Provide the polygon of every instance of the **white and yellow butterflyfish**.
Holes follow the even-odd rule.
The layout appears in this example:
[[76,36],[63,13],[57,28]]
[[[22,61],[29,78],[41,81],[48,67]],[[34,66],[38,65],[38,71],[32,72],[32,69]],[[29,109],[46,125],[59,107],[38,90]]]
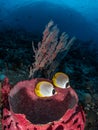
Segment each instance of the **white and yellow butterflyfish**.
[[47,81],[42,81],[38,82],[38,83],[35,88],[35,92],[37,96],[42,97],[49,97],[54,95],[55,94],[55,90],[53,85],[51,85],[53,84]]
[[53,77],[52,79],[53,83],[56,87],[62,88],[66,88],[70,87],[69,82],[69,78],[65,73],[61,72],[57,72]]

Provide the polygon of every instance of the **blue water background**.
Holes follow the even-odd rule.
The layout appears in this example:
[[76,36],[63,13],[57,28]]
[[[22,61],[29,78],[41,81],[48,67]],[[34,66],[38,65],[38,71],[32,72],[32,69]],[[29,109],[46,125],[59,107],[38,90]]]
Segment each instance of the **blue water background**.
[[6,1],[0,0],[0,31],[5,30],[9,28],[18,29],[23,29],[29,32],[29,31],[33,33],[38,35],[42,34],[46,24],[52,19],[58,26],[61,32],[64,31],[65,31],[71,36],[75,36],[79,39],[85,41],[93,40],[97,45],[98,43],[98,0],[84,0],[86,1],[80,0],[35,0],[4,0]]

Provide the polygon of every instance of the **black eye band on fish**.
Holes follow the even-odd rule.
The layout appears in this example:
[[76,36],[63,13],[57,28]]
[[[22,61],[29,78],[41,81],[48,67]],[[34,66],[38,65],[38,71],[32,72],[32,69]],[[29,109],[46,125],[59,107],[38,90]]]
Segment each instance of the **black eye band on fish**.
[[68,81],[66,84],[66,88],[69,88],[70,87],[70,83]]
[[54,95],[56,91],[55,90],[54,88],[52,91],[53,96]]

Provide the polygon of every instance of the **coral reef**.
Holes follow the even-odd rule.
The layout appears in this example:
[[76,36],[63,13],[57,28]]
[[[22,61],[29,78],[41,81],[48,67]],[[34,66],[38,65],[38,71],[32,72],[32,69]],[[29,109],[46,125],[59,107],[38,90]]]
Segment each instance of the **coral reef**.
[[[61,130],[59,129],[65,130],[63,129],[70,130],[78,129],[84,130],[85,124],[85,117],[83,109],[78,104],[78,97],[74,90],[70,87],[68,79],[69,78],[62,73],[58,73],[63,76],[59,77],[57,76],[57,80],[51,80],[51,74],[53,77],[53,69],[55,73],[55,71],[58,66],[65,55],[68,51],[70,47],[73,43],[75,39],[74,37],[70,40],[68,35],[66,33],[62,33],[60,39],[58,39],[58,28],[55,26],[53,26],[53,21],[50,21],[46,27],[44,32],[43,33],[43,37],[42,42],[38,43],[38,49],[36,50],[33,44],[33,49],[35,53],[35,61],[33,64],[33,68],[30,68],[30,80],[26,80],[18,82],[15,86],[11,86],[7,77],[4,78],[3,83],[1,87],[2,98],[1,102],[3,110],[2,121],[2,129],[5,130],[5,129],[16,130],[20,129],[21,130],[40,130],[38,129],[45,130]],[[46,81],[52,84],[55,89],[53,89],[53,94],[55,94],[48,97],[39,97],[36,92],[34,88],[39,89],[39,87],[36,88],[37,83],[41,82],[42,81]],[[66,52],[62,58],[60,58],[58,64],[56,65],[54,61],[56,61],[56,56],[58,60],[58,57],[62,51],[66,51]],[[41,77],[43,77],[43,73],[46,69],[46,77],[47,77],[48,74],[48,80],[47,78],[39,78],[39,73]],[[56,83],[60,83],[58,88]],[[63,83],[63,88],[59,86]],[[64,85],[65,83],[68,87],[68,88]],[[56,79],[55,75],[53,79]],[[52,67],[55,66],[55,68]],[[42,85],[41,88],[43,87]],[[49,93],[49,88],[48,91]],[[55,93],[56,90],[56,95]]]
[[[53,65],[58,62],[58,60],[57,59],[64,58],[56,69],[60,71],[62,71],[68,74],[70,78],[70,81],[71,85],[76,91],[79,97],[79,104],[80,104],[84,107],[86,115],[86,126],[85,130],[97,130],[98,128],[97,122],[98,122],[98,96],[98,91],[97,87],[98,81],[96,70],[97,70],[97,65],[96,54],[96,50],[89,51],[89,46],[94,44],[89,41],[85,43],[77,40],[71,48],[69,52],[66,57],[62,57],[64,53],[61,53],[60,57],[56,59],[57,62],[54,62]],[[37,47],[38,42],[41,38],[34,36],[31,33],[31,36],[26,35],[24,32],[16,31],[18,32],[13,31],[9,31],[4,33],[0,33],[0,41],[2,44],[2,48],[0,45],[0,88],[4,86],[3,81],[6,76],[8,77],[11,85],[10,86],[11,88],[18,82],[22,80],[27,80],[29,72],[28,71],[28,64],[30,64],[35,61],[32,59],[32,55],[34,54],[30,45],[32,41],[33,38],[34,42],[34,46]],[[85,100],[88,101],[86,97],[86,94],[89,94],[90,99],[88,103],[86,105]],[[1,116],[3,111],[1,110],[4,108],[3,104],[0,104],[0,108]],[[9,108],[4,110],[5,114],[10,113]],[[61,125],[55,128],[63,129],[63,125]],[[51,126],[47,129],[51,129],[53,124],[51,124]],[[17,64],[17,60],[20,63],[22,64]],[[23,121],[24,117],[20,119]],[[53,68],[51,65],[48,67]],[[30,43],[28,44],[23,44],[25,43]],[[44,74],[44,78],[46,73]],[[84,96],[85,95],[85,98],[83,98]]]

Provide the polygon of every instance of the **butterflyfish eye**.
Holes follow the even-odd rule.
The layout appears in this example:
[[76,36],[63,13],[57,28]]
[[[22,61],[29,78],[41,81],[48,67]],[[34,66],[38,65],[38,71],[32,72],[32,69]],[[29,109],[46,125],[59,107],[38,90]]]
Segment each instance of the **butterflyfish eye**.
[[70,87],[69,82],[69,77],[65,74],[61,72],[57,72],[53,77],[52,79],[53,83],[56,87],[62,88],[66,88]]
[[53,96],[55,93],[55,89],[53,89],[52,92]]
[[50,82],[46,81],[42,81],[38,83],[35,88],[35,94],[40,97],[49,97],[54,95],[55,94],[55,90],[54,87]]

